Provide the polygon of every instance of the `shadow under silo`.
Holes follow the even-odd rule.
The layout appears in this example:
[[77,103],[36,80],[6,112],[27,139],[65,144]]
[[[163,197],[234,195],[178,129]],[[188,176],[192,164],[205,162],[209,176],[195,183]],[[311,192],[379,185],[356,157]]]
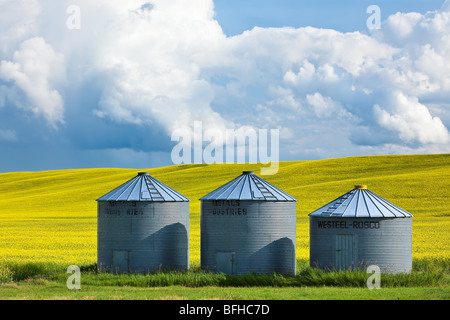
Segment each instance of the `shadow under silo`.
[[296,263],[295,246],[292,240],[286,237],[274,241],[260,249],[253,254],[248,259],[248,266],[249,272],[266,273],[276,273],[290,275],[295,275]]

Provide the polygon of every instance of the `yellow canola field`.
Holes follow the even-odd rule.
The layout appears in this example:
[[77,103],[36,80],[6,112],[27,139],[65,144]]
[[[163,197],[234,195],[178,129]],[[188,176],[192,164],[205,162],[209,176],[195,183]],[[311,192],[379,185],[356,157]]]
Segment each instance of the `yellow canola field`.
[[[0,262],[52,262],[68,265],[72,264],[83,265],[96,263],[96,224],[97,198],[135,176],[138,171],[148,171],[155,177],[191,199],[190,244],[190,260],[193,267],[200,264],[200,205],[199,198],[239,175],[244,170],[254,170],[258,175],[260,166],[253,164],[223,164],[219,165],[184,165],[150,169],[88,169],[9,173],[0,174]],[[413,214],[413,259],[429,259],[448,260],[450,249],[449,233],[450,227],[450,155],[381,156],[356,157],[311,161],[280,162],[279,174],[261,177],[297,198],[297,259],[309,259],[309,213],[350,190],[357,184],[365,184],[374,192]]]

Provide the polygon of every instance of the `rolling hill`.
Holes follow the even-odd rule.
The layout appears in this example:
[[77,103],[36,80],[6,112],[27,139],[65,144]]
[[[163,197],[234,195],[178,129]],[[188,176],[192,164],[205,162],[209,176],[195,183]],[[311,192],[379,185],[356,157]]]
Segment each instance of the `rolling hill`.
[[[212,165],[183,165],[149,169],[86,169],[4,173],[0,174],[0,261],[73,263],[79,265],[96,263],[96,199],[134,176],[140,171],[149,171],[153,176],[191,199],[190,244],[191,264],[199,266],[200,246],[200,205],[199,198],[239,175],[245,170],[253,170],[259,175],[259,164],[216,164]],[[368,156],[309,161],[281,162],[279,172],[273,176],[260,176],[297,198],[297,259],[309,259],[309,213],[353,188],[355,184],[366,184],[369,189],[413,214],[413,259],[448,259],[449,253],[450,207],[448,203],[450,196],[450,154],[435,155]]]

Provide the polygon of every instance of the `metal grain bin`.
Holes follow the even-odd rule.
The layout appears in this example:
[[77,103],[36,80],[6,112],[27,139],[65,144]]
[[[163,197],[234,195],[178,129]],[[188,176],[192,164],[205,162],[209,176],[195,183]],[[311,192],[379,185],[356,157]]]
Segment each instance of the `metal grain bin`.
[[121,273],[126,272],[146,272],[161,269],[167,269],[184,270],[189,268],[189,199],[146,173],[138,173],[137,176],[98,199],[98,266],[101,270]]
[[412,266],[412,215],[406,211],[368,190],[366,186],[357,185],[354,189],[310,214],[310,265],[324,269],[363,269],[370,265],[378,265],[383,273],[410,273]]
[[260,273],[276,273],[295,275],[296,265],[296,199],[256,175],[251,171],[244,171],[243,174],[216,190],[201,198],[201,269],[229,274]]

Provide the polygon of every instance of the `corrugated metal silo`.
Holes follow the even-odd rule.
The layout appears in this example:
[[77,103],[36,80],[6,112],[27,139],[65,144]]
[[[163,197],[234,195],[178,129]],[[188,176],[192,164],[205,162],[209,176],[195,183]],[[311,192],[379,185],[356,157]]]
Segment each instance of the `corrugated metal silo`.
[[201,198],[201,265],[203,269],[229,274],[260,273],[268,273],[295,274],[296,266],[296,199],[266,181],[255,175],[253,171],[245,171],[241,175],[216,190]]
[[151,176],[147,172],[143,172],[127,182],[98,199],[98,266],[102,271],[125,272],[146,272],[161,269],[173,269],[180,270],[189,269],[189,199]]
[[310,266],[326,269],[348,269],[365,268],[370,265],[378,265],[383,273],[410,273],[412,266],[412,215],[406,211],[368,190],[366,186],[358,185],[352,190],[310,214]]

